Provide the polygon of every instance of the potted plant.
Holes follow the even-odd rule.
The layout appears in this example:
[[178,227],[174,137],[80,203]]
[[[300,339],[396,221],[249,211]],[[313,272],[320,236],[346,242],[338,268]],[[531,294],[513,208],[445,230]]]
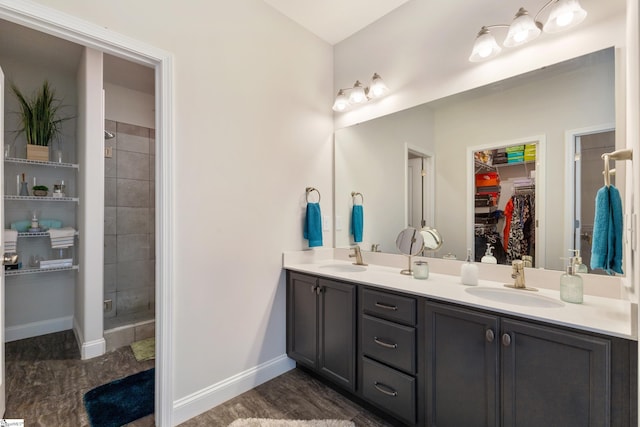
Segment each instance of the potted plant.
[[61,100],[55,97],[55,91],[46,79],[40,88],[30,98],[24,95],[20,89],[12,82],[10,85],[11,90],[19,101],[20,111],[18,112],[20,119],[18,132],[24,132],[27,143],[27,159],[34,160],[45,161],[49,161],[49,151],[48,146],[51,141],[61,133],[61,127],[62,123],[71,117],[60,117]]
[[41,197],[47,196],[48,192],[48,187],[43,185],[37,185],[32,187],[32,191],[34,196],[43,196]]

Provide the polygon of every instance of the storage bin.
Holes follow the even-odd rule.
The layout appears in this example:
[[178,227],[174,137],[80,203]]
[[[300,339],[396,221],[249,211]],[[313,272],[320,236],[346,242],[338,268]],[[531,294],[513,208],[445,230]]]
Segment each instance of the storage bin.
[[507,153],[520,152],[524,151],[525,147],[524,145],[517,145],[515,146],[510,146],[505,148],[505,150]]
[[486,172],[482,173],[478,173],[475,175],[476,181],[476,187],[480,187],[495,186],[500,183],[500,178],[498,172]]

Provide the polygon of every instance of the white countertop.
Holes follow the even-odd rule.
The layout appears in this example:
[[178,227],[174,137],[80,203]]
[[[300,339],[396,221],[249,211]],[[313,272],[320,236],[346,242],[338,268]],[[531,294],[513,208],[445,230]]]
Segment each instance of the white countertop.
[[[516,316],[627,339],[637,340],[637,306],[626,300],[589,295],[584,294],[584,304],[573,304],[560,301],[559,291],[541,288],[534,294],[554,300],[562,305],[555,307],[539,307],[524,305],[519,305],[492,300],[471,294],[467,290],[474,287],[461,284],[459,276],[431,272],[428,279],[422,280],[400,274],[400,268],[369,264],[363,271],[338,271],[342,267],[349,269],[353,262],[334,259],[309,259],[304,262],[298,257],[288,257],[284,254],[283,267],[288,270],[322,276],[394,291],[402,292],[441,301],[454,303],[504,314]],[[529,292],[521,290],[514,290],[504,287],[504,282],[485,280],[479,280],[478,287],[487,287],[514,292]]]

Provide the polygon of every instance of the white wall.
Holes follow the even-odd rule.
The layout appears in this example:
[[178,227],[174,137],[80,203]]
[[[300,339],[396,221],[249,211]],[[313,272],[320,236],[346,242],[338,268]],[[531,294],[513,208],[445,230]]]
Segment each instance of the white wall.
[[155,129],[155,96],[114,84],[104,82],[105,98],[105,119],[112,120],[118,122],[132,124],[149,128]]
[[[302,220],[306,186],[314,186],[323,193],[322,210],[332,212],[332,47],[303,30],[259,0],[218,3],[203,1],[188,4],[173,2],[115,0],[107,3],[88,3],[83,0],[41,0],[44,4],[174,53],[175,64],[175,199],[173,226],[175,231],[174,346],[174,400],[183,402],[207,392],[207,388],[285,354],[285,312],[284,277],[281,267],[281,251],[306,248],[302,235]],[[330,233],[325,233],[325,247],[334,245]],[[124,11],[136,19],[121,19]]]

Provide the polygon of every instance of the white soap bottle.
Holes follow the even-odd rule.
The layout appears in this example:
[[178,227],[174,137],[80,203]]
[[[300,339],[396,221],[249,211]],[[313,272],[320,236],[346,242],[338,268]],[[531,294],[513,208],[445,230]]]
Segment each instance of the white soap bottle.
[[482,258],[480,262],[485,263],[497,264],[497,260],[494,255],[493,257],[492,250],[493,249],[495,248],[488,243],[487,244],[487,248],[485,254]]
[[472,262],[471,255],[471,249],[468,249],[466,262],[461,266],[461,271],[460,275],[462,284],[467,285],[474,286],[478,284],[478,267]]

